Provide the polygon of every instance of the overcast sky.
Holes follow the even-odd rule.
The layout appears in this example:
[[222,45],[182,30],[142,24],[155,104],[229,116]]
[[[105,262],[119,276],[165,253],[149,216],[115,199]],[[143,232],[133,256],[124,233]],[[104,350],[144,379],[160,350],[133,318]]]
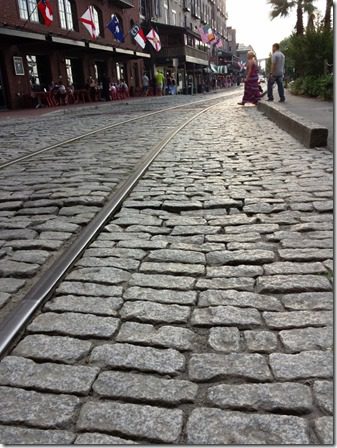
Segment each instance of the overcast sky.
[[[271,21],[270,16],[271,7],[266,0],[226,0],[226,7],[228,15],[227,25],[237,30],[237,43],[251,45],[255,51],[258,59],[260,59],[268,57],[273,43],[278,42],[291,34],[296,23],[296,12],[294,9],[291,14],[285,18],[276,18]],[[322,16],[324,15],[326,0],[315,0],[315,5],[321,12]],[[304,20],[306,26],[307,18],[305,15]]]

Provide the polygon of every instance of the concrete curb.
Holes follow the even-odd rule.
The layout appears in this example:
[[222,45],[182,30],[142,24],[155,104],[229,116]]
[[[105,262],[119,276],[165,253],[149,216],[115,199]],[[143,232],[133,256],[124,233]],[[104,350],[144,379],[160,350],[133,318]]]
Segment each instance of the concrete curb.
[[260,101],[257,106],[258,110],[265,114],[270,119],[278,125],[279,127],[287,132],[302,143],[302,144],[308,148],[319,147],[327,147],[328,130],[327,128],[311,121],[306,120],[302,117],[284,109],[284,107],[276,104]]

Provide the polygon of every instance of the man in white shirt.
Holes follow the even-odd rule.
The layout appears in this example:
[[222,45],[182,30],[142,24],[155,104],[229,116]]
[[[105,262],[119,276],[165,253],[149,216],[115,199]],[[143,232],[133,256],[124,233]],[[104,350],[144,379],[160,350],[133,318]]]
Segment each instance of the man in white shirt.
[[279,98],[279,102],[284,102],[285,100],[283,81],[284,71],[285,56],[280,50],[279,44],[275,43],[272,47],[272,59],[271,72],[269,76],[268,83],[268,101],[274,101],[273,94],[273,86],[276,81],[278,89]]

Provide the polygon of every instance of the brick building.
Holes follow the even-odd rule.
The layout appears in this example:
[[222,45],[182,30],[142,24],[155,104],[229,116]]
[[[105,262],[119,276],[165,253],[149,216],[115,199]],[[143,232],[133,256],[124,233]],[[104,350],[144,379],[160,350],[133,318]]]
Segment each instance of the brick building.
[[[49,0],[53,10],[53,23],[48,27],[44,24],[42,16],[36,7],[37,0],[0,0],[0,108],[20,108],[26,105],[25,101],[31,94],[32,82],[44,88],[60,78],[72,81],[76,89],[84,88],[90,75],[94,77],[100,82],[105,77],[115,80],[124,78],[133,91],[141,86],[141,79],[144,63],[150,56],[137,45],[128,32],[133,24],[139,22],[139,7],[138,0],[91,0],[89,4],[94,7],[94,21],[99,30],[99,35],[97,39],[92,38],[79,19],[88,8],[88,0]],[[113,13],[117,16],[126,36],[123,44],[114,39],[112,34],[106,27]]]

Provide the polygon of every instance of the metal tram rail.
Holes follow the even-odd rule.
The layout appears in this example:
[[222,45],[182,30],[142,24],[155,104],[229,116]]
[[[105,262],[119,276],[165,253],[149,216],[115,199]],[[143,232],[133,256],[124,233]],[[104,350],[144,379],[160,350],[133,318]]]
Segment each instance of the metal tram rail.
[[[16,308],[13,309],[6,318],[6,322],[2,323],[0,327],[0,357],[3,357],[24,330],[26,325],[33,316],[34,312],[49,299],[57,285],[90,243],[94,240],[95,236],[99,233],[105,224],[120,208],[124,199],[129,195],[135,185],[153,161],[173,138],[183,129],[199,116],[212,108],[217,106],[219,102],[207,107],[192,116],[174,130],[151,149],[135,167],[133,172],[117,189],[111,196],[108,201],[88,225],[84,229],[77,238],[42,276],[26,295]],[[62,145],[59,143],[19,159],[21,160],[26,159],[40,153]],[[122,122],[130,122],[143,117],[150,116],[159,112],[157,111]],[[84,137],[84,135],[66,141],[74,141]],[[109,128],[122,124],[118,123],[101,129],[100,130]],[[87,133],[85,136],[98,132],[98,130]],[[175,109],[182,106],[177,106],[163,110]],[[15,163],[15,160],[6,164],[6,166]]]
[[169,111],[190,106],[197,104],[218,100],[224,98],[228,98],[228,96],[236,96],[238,92],[230,92],[230,94],[227,93],[223,95],[220,95],[215,98],[204,98],[204,99],[186,103],[180,105],[168,107],[168,108],[158,110],[144,114],[109,125],[101,127],[69,139],[61,141],[52,145],[45,147],[20,157],[11,160],[0,165],[0,170],[20,162],[44,153],[62,146],[67,144],[72,143],[87,137],[109,129],[133,122],[138,120]]

